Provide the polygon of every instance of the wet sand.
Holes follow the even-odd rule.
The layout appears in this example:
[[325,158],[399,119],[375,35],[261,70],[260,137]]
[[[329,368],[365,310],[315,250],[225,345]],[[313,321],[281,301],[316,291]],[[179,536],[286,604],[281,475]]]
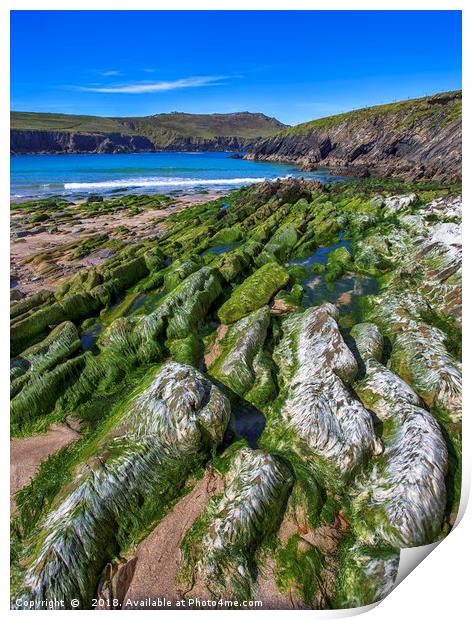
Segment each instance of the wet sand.
[[128,574],[130,582],[124,594],[123,609],[142,608],[136,603],[150,597],[154,599],[161,597],[174,601],[181,599],[184,593],[177,581],[181,561],[180,545],[186,533],[200,515],[211,497],[222,492],[223,486],[222,479],[211,470],[206,472],[204,478],[197,483],[191,492],[178,502],[171,511],[139,546],[136,555],[128,564],[132,563],[133,571],[132,577]]
[[16,510],[14,495],[20,490],[29,484],[31,480],[37,473],[42,462],[46,460],[52,454],[56,452],[63,447],[77,441],[80,437],[80,433],[68,426],[63,424],[53,424],[46,433],[22,438],[15,438],[10,441],[10,512],[13,514]]
[[[77,259],[71,259],[73,246],[98,234],[107,234],[110,240],[120,240],[126,243],[138,242],[143,239],[160,235],[165,227],[165,220],[170,214],[194,205],[218,199],[224,192],[195,193],[174,197],[165,208],[148,206],[140,207],[140,212],[133,215],[127,206],[110,213],[99,214],[89,217],[78,209],[85,201],[76,201],[70,206],[60,210],[71,215],[70,219],[62,221],[58,219],[56,232],[50,232],[39,223],[33,226],[27,224],[25,214],[19,208],[11,211],[11,241],[10,248],[11,266],[10,270],[14,283],[14,296],[18,299],[35,293],[42,289],[56,290],[64,280],[79,270],[100,264],[110,255],[102,250],[94,250],[87,256]],[[43,253],[53,253],[53,257],[43,260]],[[18,236],[26,231],[27,236]]]

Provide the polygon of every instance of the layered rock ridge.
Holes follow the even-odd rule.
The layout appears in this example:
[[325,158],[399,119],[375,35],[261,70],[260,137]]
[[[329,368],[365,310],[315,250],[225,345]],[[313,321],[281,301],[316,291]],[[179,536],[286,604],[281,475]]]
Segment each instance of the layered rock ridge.
[[246,157],[258,161],[283,161],[296,163],[308,171],[323,166],[333,167],[341,173],[356,176],[369,176],[396,177],[413,180],[422,178],[452,181],[461,179],[461,90],[449,93],[443,93],[430,97],[363,109],[298,125],[269,138],[257,142]]
[[276,120],[259,113],[208,114],[204,115],[179,113],[161,114],[145,117],[113,118],[56,114],[11,112],[11,134],[10,151],[14,154],[57,153],[122,153],[164,151],[244,151],[251,147],[258,138],[274,134],[286,126]]

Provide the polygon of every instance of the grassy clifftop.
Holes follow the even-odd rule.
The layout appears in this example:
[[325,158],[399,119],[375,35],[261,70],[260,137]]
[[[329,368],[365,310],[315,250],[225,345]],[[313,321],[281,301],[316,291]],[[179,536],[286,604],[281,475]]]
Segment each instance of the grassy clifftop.
[[452,91],[426,97],[359,109],[346,113],[315,120],[285,129],[276,135],[258,140],[246,157],[252,160],[293,162],[308,171],[321,166],[333,167],[348,174],[403,178],[408,180],[431,179],[446,181],[458,181],[461,177],[462,132],[461,127],[462,91]]
[[132,133],[131,131],[114,119],[110,118],[94,116],[28,112],[10,112],[10,130],[45,131],[78,132],[88,133],[99,132],[109,132]]
[[235,136],[247,138],[266,137],[273,135],[287,126],[275,119],[260,113],[243,112],[228,114],[191,114],[174,112],[169,114],[159,114],[154,116],[115,120],[136,129],[141,134],[150,137],[157,131],[167,131],[191,137],[197,137],[210,139],[218,136],[225,137]]
[[282,123],[261,113],[252,113],[246,112],[227,114],[189,114],[176,112],[168,114],[159,114],[145,117],[115,118],[91,116],[26,112],[11,112],[11,130],[29,130],[56,131],[76,133],[118,133],[145,136],[152,140],[171,133],[189,137],[207,138],[235,136],[245,138],[267,137],[276,133],[286,127]]
[[398,116],[398,129],[406,126],[412,121],[419,119],[434,117],[443,125],[461,116],[462,110],[462,91],[451,91],[422,98],[405,100],[397,102],[358,109],[349,112],[322,118],[300,124],[282,131],[280,135],[295,135],[333,128],[347,121],[360,122],[371,119]]

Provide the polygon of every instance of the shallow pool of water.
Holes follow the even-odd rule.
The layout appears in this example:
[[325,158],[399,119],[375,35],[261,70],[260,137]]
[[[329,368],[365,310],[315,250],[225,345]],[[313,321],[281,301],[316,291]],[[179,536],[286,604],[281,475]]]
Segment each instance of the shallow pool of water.
[[218,246],[208,248],[204,253],[205,254],[210,254],[210,253],[218,255],[231,251],[239,247],[242,243],[243,242],[233,242],[235,243],[226,244]]
[[339,242],[326,246],[317,248],[315,252],[306,258],[299,258],[295,257],[287,262],[287,266],[298,265],[308,269],[315,263],[320,263],[326,265],[330,253],[338,248],[345,247],[349,250],[351,249],[350,240],[344,238],[345,233],[339,233]]
[[81,342],[82,348],[86,351],[92,348],[96,343],[101,332],[103,331],[104,327],[102,324],[96,324],[87,331],[81,336]]
[[142,307],[143,307],[149,298],[149,295],[144,294],[140,294],[135,300],[128,310],[124,313],[124,316],[128,316],[134,313]]
[[244,401],[237,405],[234,409],[220,449],[222,451],[231,444],[235,436],[244,438],[250,447],[254,449],[258,447],[258,440],[264,429],[265,425],[265,416],[248,402]]
[[322,275],[309,274],[301,283],[304,289],[303,305],[307,307],[319,305],[328,302],[332,303],[338,307],[341,315],[346,315],[351,313],[356,322],[362,321],[360,303],[361,298],[367,295],[376,294],[378,291],[378,284],[376,279],[372,277],[356,274],[346,274],[334,282],[327,282]]

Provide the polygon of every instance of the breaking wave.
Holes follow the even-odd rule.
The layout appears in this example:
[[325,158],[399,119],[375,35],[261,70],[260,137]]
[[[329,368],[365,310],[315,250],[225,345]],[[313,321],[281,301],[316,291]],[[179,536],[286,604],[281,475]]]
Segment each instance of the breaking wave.
[[242,185],[252,183],[264,182],[267,177],[243,177],[239,178],[207,179],[195,178],[191,179],[173,178],[161,178],[136,178],[120,179],[105,181],[83,182],[78,182],[64,183],[64,188],[76,190],[117,188],[126,187],[189,187],[215,185],[220,185],[224,186],[233,185]]

